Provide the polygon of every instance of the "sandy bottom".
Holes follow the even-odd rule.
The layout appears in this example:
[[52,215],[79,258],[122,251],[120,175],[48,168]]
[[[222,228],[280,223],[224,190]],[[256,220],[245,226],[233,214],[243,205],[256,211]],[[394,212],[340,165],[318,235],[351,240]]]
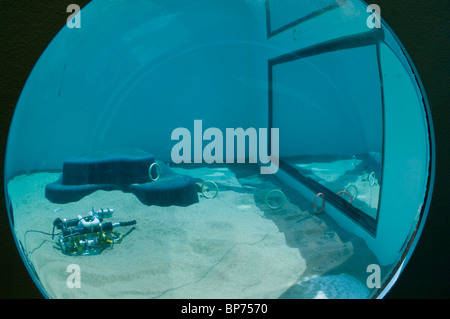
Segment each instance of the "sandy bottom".
[[[54,298],[248,298],[368,298],[371,292],[365,285],[366,266],[374,262],[373,257],[363,242],[342,231],[325,214],[313,215],[311,205],[302,196],[278,182],[273,176],[262,178],[258,171],[222,167],[212,168],[204,167],[192,169],[174,168],[177,172],[216,182],[221,190],[216,198],[208,199],[199,194],[199,203],[186,207],[169,207],[145,206],[132,194],[115,191],[98,191],[76,202],[62,205],[52,203],[44,197],[45,186],[58,178],[59,174],[43,172],[17,176],[9,181],[7,190],[11,198],[16,236],[28,252],[28,258],[48,295]],[[136,228],[120,243],[96,256],[66,256],[56,249],[50,236],[34,232],[25,233],[30,229],[51,233],[54,219],[58,217],[72,219],[79,215],[85,216],[92,209],[113,208],[115,213],[107,222],[137,220]],[[288,199],[283,208],[273,210],[265,204],[265,194],[274,189],[281,189]],[[81,288],[68,288],[67,281],[70,273],[66,270],[70,264],[79,265]],[[118,228],[118,232],[125,233],[130,228]]]

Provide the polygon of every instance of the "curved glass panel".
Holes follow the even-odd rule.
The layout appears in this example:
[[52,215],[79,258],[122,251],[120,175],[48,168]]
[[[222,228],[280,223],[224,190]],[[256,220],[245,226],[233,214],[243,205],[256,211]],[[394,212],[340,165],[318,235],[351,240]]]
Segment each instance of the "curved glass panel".
[[95,0],[81,10],[79,24],[66,24],[41,56],[30,75],[17,104],[8,139],[5,163],[5,188],[11,229],[24,262],[44,297],[52,298],[382,298],[396,279],[412,253],[426,217],[433,184],[434,157],[432,125],[425,94],[410,60],[392,31],[381,21],[360,1],[311,1],[203,0],[197,1],[173,0],[105,1]]

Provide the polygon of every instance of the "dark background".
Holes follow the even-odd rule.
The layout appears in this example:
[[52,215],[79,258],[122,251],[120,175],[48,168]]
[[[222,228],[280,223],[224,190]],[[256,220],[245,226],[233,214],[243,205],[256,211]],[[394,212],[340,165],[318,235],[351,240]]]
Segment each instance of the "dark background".
[[[416,66],[425,88],[431,109],[434,125],[437,151],[435,188],[431,206],[424,230],[414,254],[396,284],[385,298],[412,298],[421,299],[450,297],[450,230],[449,186],[450,176],[449,171],[450,145],[447,127],[450,123],[449,75],[450,69],[450,3],[446,0],[373,0],[381,9],[381,15],[401,40]],[[64,25],[69,14],[65,11],[69,4],[75,3],[82,7],[90,1],[82,0],[0,0],[0,164],[3,168],[7,136],[14,109],[26,80],[37,60],[53,38]],[[28,273],[14,243],[5,205],[4,188],[0,194],[0,298],[43,298]],[[3,186],[3,169],[0,176]]]

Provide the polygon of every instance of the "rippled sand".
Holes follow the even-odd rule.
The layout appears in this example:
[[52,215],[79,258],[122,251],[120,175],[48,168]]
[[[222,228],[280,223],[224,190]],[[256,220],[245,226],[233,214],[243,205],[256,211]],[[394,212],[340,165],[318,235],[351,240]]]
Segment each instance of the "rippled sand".
[[[188,207],[169,207],[145,206],[132,194],[119,191],[97,191],[77,202],[62,205],[49,202],[44,195],[46,184],[56,180],[60,174],[43,172],[17,176],[8,182],[8,192],[11,198],[14,214],[15,229],[17,236],[28,252],[28,256],[45,290],[51,297],[60,298],[282,298],[302,298],[327,297],[324,280],[319,286],[317,278],[342,265],[354,255],[355,241],[341,239],[341,231],[327,219],[325,214],[317,216],[313,214],[311,205],[297,193],[282,185],[272,176],[262,178],[256,170],[232,170],[228,167],[204,168],[193,169],[173,168],[176,172],[207,180],[214,180],[221,190],[215,199],[207,199],[199,193],[199,202]],[[51,241],[51,236],[30,232],[24,237],[26,231],[33,230],[51,232],[54,219],[58,217],[71,219],[79,215],[85,215],[92,209],[111,208],[115,211],[109,222],[137,220],[136,228],[120,243],[96,256],[66,256],[56,249]],[[286,195],[287,201],[283,208],[272,210],[265,204],[265,196],[271,189],[281,189]],[[68,276],[67,267],[72,264],[79,264],[81,273],[81,288],[68,288],[67,283]],[[369,291],[358,286],[355,297],[367,298]],[[126,233],[130,228],[117,228],[119,232]],[[337,275],[322,278],[339,279]],[[349,296],[347,292],[341,294],[343,299]],[[338,282],[331,282],[331,286],[339,286]],[[339,293],[334,293],[333,297],[339,298]]]

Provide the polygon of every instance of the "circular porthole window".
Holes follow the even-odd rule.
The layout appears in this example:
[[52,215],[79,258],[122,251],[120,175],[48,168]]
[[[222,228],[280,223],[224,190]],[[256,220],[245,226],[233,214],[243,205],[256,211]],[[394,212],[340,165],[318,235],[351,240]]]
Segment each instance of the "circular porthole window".
[[431,115],[419,76],[397,37],[381,18],[379,7],[355,0],[303,1],[212,0],[186,1],[179,0],[93,1],[72,15],[41,56],[30,75],[18,101],[10,129],[5,160],[5,190],[10,223],[21,256],[37,286],[46,298],[265,298],[381,298],[387,293],[414,251],[427,215],[434,181],[434,141]]

